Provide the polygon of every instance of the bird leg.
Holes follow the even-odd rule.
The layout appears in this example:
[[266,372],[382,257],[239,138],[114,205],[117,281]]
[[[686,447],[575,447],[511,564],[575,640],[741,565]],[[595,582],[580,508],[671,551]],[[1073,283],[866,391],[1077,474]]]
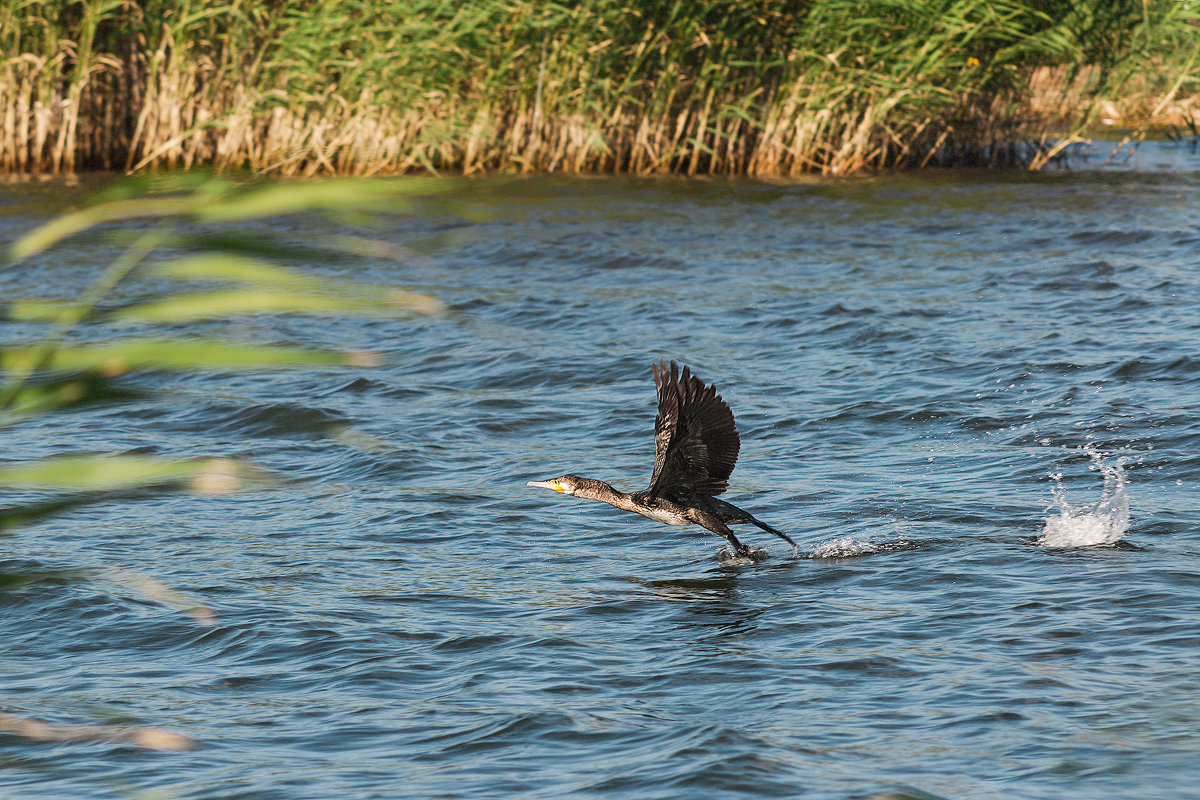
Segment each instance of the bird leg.
[[796,543],[790,536],[783,532],[762,522],[748,514],[750,523],[785,540],[794,547],[798,547]]
[[745,510],[719,499],[713,498],[708,501],[714,506],[713,510],[718,514],[723,522],[727,524],[738,524],[747,523],[752,524],[783,539],[793,546],[797,546],[795,541],[787,534],[761,521]]
[[686,514],[690,521],[715,533],[728,540],[738,555],[745,557],[752,557],[752,549],[740,542],[728,525],[715,515],[696,508],[688,508]]

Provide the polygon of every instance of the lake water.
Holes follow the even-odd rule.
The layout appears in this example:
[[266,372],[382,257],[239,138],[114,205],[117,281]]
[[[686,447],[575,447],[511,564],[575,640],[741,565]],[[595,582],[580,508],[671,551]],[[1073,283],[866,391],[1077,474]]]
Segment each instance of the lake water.
[[[405,263],[310,264],[311,270],[432,292],[455,309],[448,317],[413,321],[243,320],[223,328],[232,337],[382,350],[382,369],[141,379],[159,394],[121,406],[55,415],[3,432],[8,460],[76,450],[242,456],[290,479],[278,488],[223,497],[170,496],[90,507],[6,537],[0,573],[128,568],[207,601],[218,615],[210,628],[148,600],[118,581],[48,578],[0,592],[0,710],[61,723],[102,721],[171,728],[200,742],[190,753],[161,753],[108,743],[39,744],[0,734],[0,798],[742,798],[1200,798],[1200,154],[1148,144],[1131,161],[1042,174],[963,172],[780,184],[735,181],[536,178],[467,183],[452,205],[389,218],[371,234],[406,248]],[[654,390],[649,365],[674,358],[717,386],[738,419],[743,449],[726,498],[795,537],[799,551],[752,527],[737,532],[769,557],[753,564],[727,559],[725,542],[698,527],[672,528],[602,505],[524,486],[570,471],[634,491],[647,485],[653,458]],[[7,297],[66,291],[112,255],[92,240],[0,275]],[[0,188],[0,239],[7,241],[76,196],[74,188],[12,185]],[[299,241],[323,233],[311,219],[268,226]]]

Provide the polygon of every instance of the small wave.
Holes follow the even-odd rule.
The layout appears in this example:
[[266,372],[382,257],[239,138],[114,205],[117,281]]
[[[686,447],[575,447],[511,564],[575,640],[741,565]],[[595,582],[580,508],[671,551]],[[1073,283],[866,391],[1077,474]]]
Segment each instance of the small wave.
[[1043,534],[1037,541],[1040,546],[1058,548],[1081,547],[1111,544],[1120,541],[1127,531],[1129,523],[1129,503],[1124,468],[1125,458],[1119,458],[1111,465],[1106,463],[1099,452],[1088,448],[1087,452],[1093,463],[1093,469],[1099,469],[1103,475],[1104,485],[1101,497],[1096,503],[1076,508],[1067,501],[1061,474],[1054,474],[1055,486],[1053,501],[1058,515],[1046,518]]

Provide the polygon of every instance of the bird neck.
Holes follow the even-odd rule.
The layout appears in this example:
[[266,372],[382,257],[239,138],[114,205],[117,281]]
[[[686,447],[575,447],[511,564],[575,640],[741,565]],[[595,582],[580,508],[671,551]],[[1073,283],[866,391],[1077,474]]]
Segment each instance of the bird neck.
[[575,496],[607,503],[626,510],[634,510],[631,495],[617,490],[607,483],[593,479],[579,478],[576,483]]

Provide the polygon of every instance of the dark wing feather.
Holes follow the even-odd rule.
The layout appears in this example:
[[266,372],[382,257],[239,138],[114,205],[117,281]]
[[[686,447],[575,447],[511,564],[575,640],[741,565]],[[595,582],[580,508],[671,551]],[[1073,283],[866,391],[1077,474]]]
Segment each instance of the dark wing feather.
[[654,469],[648,492],[655,496],[693,493],[714,496],[724,492],[738,456],[740,441],[731,410],[711,386],[706,386],[684,366],[681,376],[677,364],[661,362],[652,367],[658,394],[658,410],[655,433],[656,454]]

